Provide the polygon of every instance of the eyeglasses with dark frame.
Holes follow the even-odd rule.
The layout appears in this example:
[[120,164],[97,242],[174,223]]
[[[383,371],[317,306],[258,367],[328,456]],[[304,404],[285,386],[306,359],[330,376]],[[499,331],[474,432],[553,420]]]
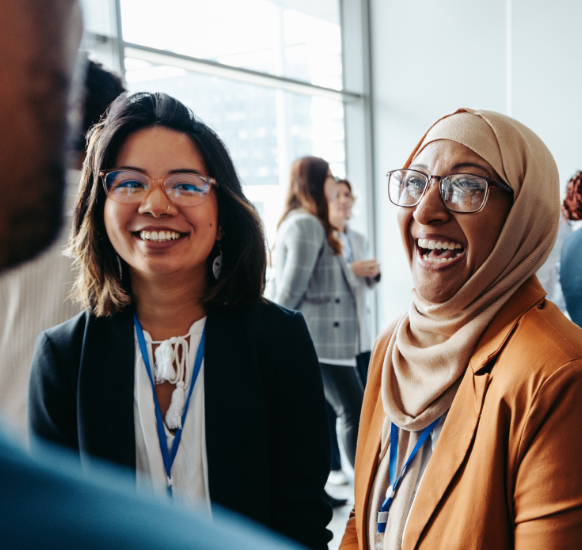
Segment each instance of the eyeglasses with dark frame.
[[161,185],[164,192],[170,201],[176,205],[189,206],[197,206],[205,202],[209,194],[212,185],[218,187],[217,181],[213,178],[192,173],[176,173],[161,179],[153,180],[144,174],[133,170],[118,170],[114,169],[99,172],[107,196],[118,203],[139,203],[148,195],[153,185]]
[[406,169],[389,171],[386,175],[388,179],[388,192],[389,200],[395,205],[407,208],[416,207],[426,192],[432,179],[437,179],[439,183],[439,190],[442,201],[447,209],[456,213],[474,213],[482,210],[486,203],[491,187],[497,187],[513,195],[513,190],[505,183],[472,174],[461,173],[444,176],[427,175],[416,170]]

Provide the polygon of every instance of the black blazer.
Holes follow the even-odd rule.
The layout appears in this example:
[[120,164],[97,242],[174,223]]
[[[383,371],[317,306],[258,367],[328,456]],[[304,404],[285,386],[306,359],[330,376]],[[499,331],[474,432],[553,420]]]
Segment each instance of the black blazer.
[[[252,307],[239,309],[221,305],[208,313],[205,338],[205,423],[210,498],[213,502],[240,513],[314,549],[326,549],[332,534],[325,528],[333,514],[323,491],[329,471],[329,437],[322,383],[316,354],[302,314],[268,303],[259,303]],[[39,335],[32,362],[29,391],[29,424],[31,433],[77,450],[82,460],[90,454],[136,470],[134,415],[134,329],[131,307],[124,311],[109,318],[97,318],[85,312]]]

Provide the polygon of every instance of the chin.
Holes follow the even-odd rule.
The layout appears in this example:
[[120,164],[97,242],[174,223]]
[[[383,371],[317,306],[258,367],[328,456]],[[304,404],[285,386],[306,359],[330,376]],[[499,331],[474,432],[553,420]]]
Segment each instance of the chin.
[[452,298],[456,294],[459,289],[447,289],[435,290],[435,285],[415,285],[415,288],[418,294],[425,300],[432,304],[440,304],[444,303]]

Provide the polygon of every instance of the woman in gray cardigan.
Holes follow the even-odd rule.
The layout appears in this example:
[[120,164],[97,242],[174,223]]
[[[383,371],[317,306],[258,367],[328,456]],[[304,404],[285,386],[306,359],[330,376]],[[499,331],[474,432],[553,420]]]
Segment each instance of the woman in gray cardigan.
[[341,254],[342,247],[329,220],[328,204],[336,194],[336,182],[325,160],[315,157],[304,157],[296,160],[291,169],[290,182],[284,213],[279,223],[273,263],[274,270],[270,291],[273,301],[285,307],[300,311],[306,320],[319,360],[326,398],[341,419],[343,444],[350,463],[354,464],[363,388],[355,368],[360,345],[355,290],[357,286],[356,277]]
[[364,386],[366,385],[368,368],[374,336],[371,332],[370,321],[370,314],[367,302],[368,292],[377,285],[381,277],[380,267],[376,259],[369,257],[368,244],[365,236],[349,227],[347,223],[352,216],[352,208],[355,200],[350,182],[344,178],[337,182],[337,192],[335,200],[330,202],[329,211],[330,221],[338,233],[342,246],[342,253],[348,265],[356,277],[357,285],[355,289],[355,293],[359,326],[360,346],[359,354],[356,359],[358,370]]

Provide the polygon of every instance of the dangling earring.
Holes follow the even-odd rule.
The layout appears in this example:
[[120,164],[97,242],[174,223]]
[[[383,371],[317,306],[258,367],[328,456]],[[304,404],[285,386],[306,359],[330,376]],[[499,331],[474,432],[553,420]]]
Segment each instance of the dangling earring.
[[121,260],[118,254],[116,253],[115,255],[116,257],[118,269],[120,283],[122,281],[123,277],[123,272]]
[[217,244],[219,252],[217,256],[215,258],[212,265],[212,270],[214,277],[218,280],[220,276],[223,257],[223,256],[220,245],[220,241],[217,241]]

